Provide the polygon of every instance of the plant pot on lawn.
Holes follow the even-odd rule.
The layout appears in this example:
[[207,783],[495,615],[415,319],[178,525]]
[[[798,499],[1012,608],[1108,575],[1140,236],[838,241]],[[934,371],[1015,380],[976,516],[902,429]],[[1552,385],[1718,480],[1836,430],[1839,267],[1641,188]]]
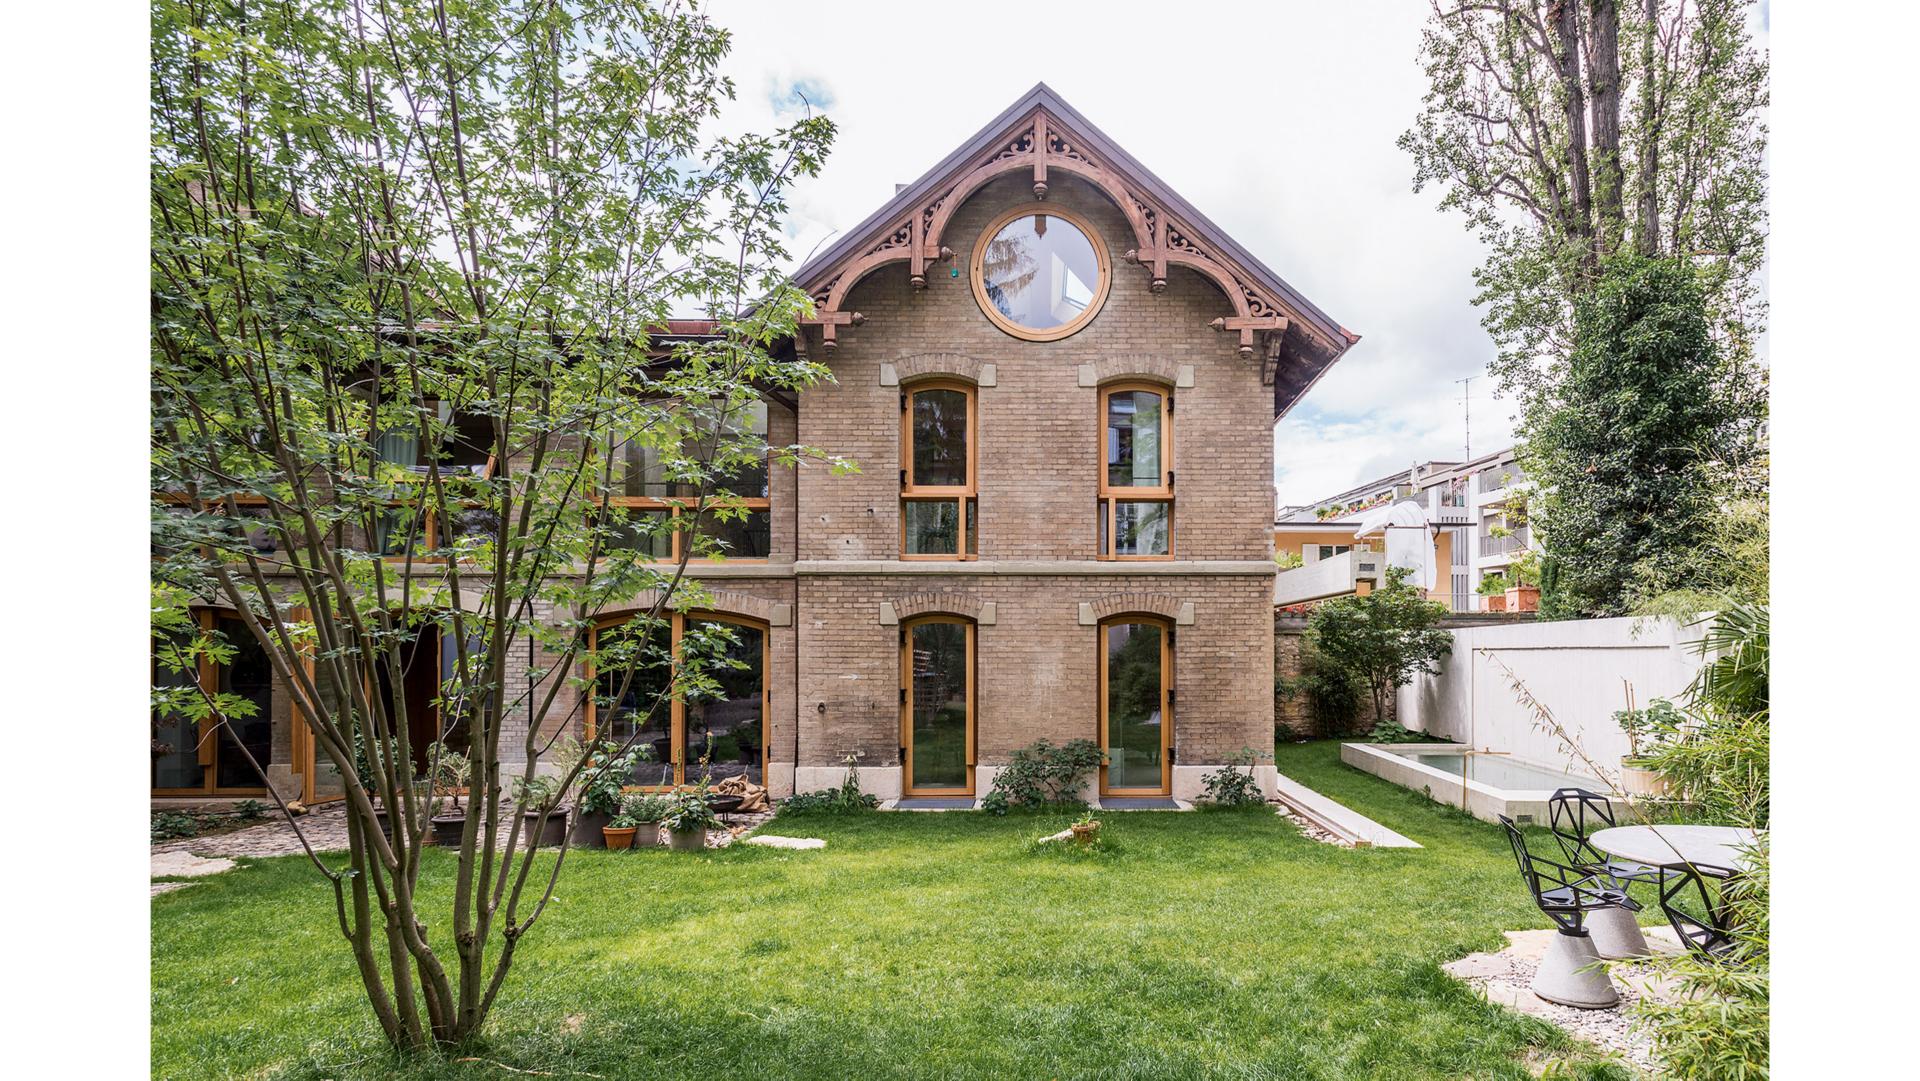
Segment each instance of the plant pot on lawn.
[[602,832],[616,816],[613,812],[601,810],[581,810],[574,817],[571,834],[571,844],[577,848],[591,848],[610,847]]
[[523,835],[531,847],[558,847],[567,840],[567,815],[570,808],[564,804],[547,813],[539,808],[529,808],[524,811]]
[[706,847],[707,827],[702,825],[684,829],[668,829],[668,846],[677,851],[700,851]]
[[[602,828],[604,847],[610,850],[622,850],[630,848],[633,844],[637,830],[636,826],[629,824],[618,825],[608,824]],[[610,822],[625,823],[629,821],[622,817],[615,817]]]
[[1084,846],[1091,845],[1096,838],[1100,827],[1099,820],[1072,823],[1070,827],[1075,843]]
[[461,844],[467,816],[465,810],[434,816],[431,821],[431,833],[432,843],[439,846],[456,848]]

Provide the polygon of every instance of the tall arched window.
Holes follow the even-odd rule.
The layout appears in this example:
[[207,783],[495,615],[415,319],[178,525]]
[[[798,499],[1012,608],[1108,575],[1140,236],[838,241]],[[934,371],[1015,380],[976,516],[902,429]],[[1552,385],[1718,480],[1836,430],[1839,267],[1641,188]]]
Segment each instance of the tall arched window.
[[1173,555],[1174,494],[1173,443],[1173,396],[1168,388],[1150,384],[1118,384],[1104,388],[1100,396],[1102,420],[1101,466],[1097,507],[1098,558],[1105,559],[1171,559]]
[[901,555],[903,559],[977,559],[977,510],[975,390],[972,386],[960,382],[940,381],[920,384],[901,392],[902,425],[901,482]]
[[[610,621],[592,630],[588,647],[597,654],[617,655],[620,663],[589,672],[593,690],[586,707],[587,739],[608,738],[644,749],[631,783],[648,788],[663,788],[699,780],[702,756],[714,781],[741,775],[756,784],[764,784],[767,749],[766,627],[758,622],[712,613],[672,614],[643,639],[628,621]],[[704,669],[713,684],[710,693],[658,701],[672,684],[672,666],[694,634],[713,642],[719,658]]]
[[975,624],[959,616],[931,615],[910,619],[901,625],[902,747],[906,796],[959,796],[973,793],[975,690],[974,666]]

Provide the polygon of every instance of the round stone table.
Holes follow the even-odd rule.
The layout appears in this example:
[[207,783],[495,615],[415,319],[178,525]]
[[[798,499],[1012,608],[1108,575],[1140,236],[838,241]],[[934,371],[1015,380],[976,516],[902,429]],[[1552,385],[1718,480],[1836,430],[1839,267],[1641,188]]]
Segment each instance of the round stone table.
[[1589,836],[1588,842],[1601,851],[1624,860],[1665,869],[1684,869],[1719,878],[1731,877],[1747,869],[1748,860],[1741,848],[1755,844],[1757,837],[1753,830],[1734,827],[1691,825],[1634,825],[1602,829]]

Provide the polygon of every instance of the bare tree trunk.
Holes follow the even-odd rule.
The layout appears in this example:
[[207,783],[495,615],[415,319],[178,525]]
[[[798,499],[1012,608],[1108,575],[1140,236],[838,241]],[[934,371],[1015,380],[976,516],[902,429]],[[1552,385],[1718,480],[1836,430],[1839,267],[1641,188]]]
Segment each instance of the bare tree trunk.
[[1548,10],[1554,37],[1553,59],[1562,88],[1564,118],[1567,128],[1565,153],[1574,211],[1571,234],[1587,242],[1583,262],[1592,270],[1597,250],[1594,244],[1592,192],[1587,153],[1586,99],[1580,72],[1581,46],[1577,11],[1572,0],[1554,0]]
[[1591,91],[1593,155],[1596,174],[1596,251],[1602,256],[1617,248],[1626,234],[1623,201],[1624,166],[1620,149],[1620,119],[1622,91],[1619,58],[1619,32],[1616,0],[1591,0],[1587,58],[1587,70]]
[[1658,34],[1658,0],[1644,0],[1640,63],[1641,67],[1637,223],[1635,234],[1635,251],[1644,256],[1656,256],[1660,249],[1658,194],[1660,119],[1656,113],[1656,38]]

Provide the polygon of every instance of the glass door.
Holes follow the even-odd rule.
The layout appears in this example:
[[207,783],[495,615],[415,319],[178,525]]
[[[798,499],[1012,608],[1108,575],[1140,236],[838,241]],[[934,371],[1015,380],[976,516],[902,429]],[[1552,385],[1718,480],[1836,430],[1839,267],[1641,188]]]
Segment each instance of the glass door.
[[974,625],[954,617],[933,616],[907,623],[903,633],[903,707],[904,787],[906,795],[971,795],[973,790]]
[[1109,761],[1101,770],[1101,795],[1161,796],[1169,794],[1172,730],[1170,682],[1171,630],[1164,622],[1136,617],[1124,617],[1100,626],[1100,744]]

